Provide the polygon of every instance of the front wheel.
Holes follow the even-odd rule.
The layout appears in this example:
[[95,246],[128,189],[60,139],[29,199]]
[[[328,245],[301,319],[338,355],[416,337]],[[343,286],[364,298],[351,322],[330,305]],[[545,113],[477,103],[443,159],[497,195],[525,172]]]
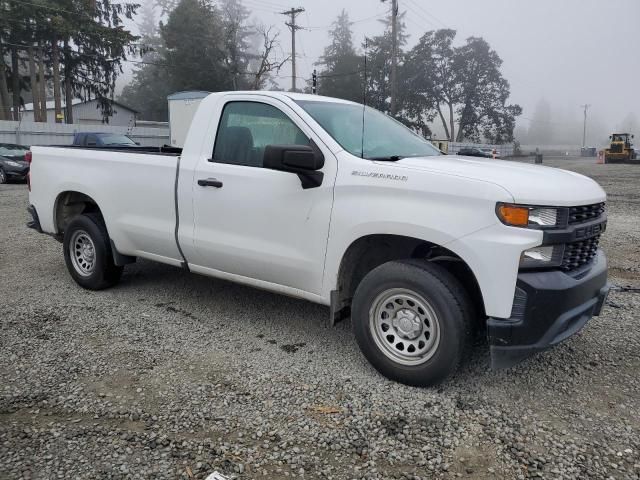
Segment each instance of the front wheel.
[[65,262],[68,270],[73,279],[84,288],[92,290],[98,290],[114,286],[119,280],[124,267],[114,265],[111,248],[107,231],[101,216],[97,214],[91,213],[78,216],[71,221],[65,230],[64,234],[63,247]]
[[8,178],[5,172],[1,167],[0,170],[0,184],[6,184],[8,180]]
[[364,355],[377,370],[387,377],[405,384],[417,386],[427,386],[437,384],[453,373],[466,353],[471,337],[472,309],[468,295],[458,280],[442,267],[432,263],[409,260],[385,263],[368,273],[357,288],[352,305],[352,320],[355,337]]

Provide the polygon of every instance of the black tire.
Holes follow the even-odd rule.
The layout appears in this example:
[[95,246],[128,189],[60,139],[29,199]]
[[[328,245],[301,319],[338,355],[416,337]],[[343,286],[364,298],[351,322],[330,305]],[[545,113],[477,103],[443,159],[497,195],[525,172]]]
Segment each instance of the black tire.
[[8,182],[8,178],[6,174],[2,168],[0,168],[0,184],[5,184]]
[[[119,282],[123,269],[122,265],[117,267],[114,263],[108,234],[101,215],[94,213],[90,213],[77,216],[69,223],[64,232],[63,249],[66,266],[72,278],[83,288],[93,290],[100,290],[113,286]],[[91,267],[82,272],[82,267],[78,265],[81,260],[73,260],[71,250],[71,242],[76,242],[79,235],[82,239],[88,237],[93,245]]]
[[[431,386],[439,383],[454,373],[470,347],[472,335],[472,304],[467,293],[457,279],[441,266],[424,261],[408,260],[384,263],[367,274],[357,288],[352,303],[352,321],[355,337],[363,354],[378,371],[388,378],[411,386]],[[411,347],[408,343],[407,352],[398,352],[399,347],[393,346],[394,339],[387,343],[386,352],[384,339],[399,334],[399,330],[388,325],[380,337],[375,327],[370,326],[370,316],[378,319],[376,307],[388,292],[406,291],[414,293],[418,299],[426,301],[431,313],[436,315],[438,342],[431,341],[434,346],[415,364],[404,364],[407,358],[396,361],[389,355],[408,355]],[[381,315],[379,320],[372,321],[372,325],[386,322]],[[422,318],[416,313],[420,328],[424,328]],[[395,339],[398,346],[405,340],[398,335]],[[383,310],[391,308],[385,299]],[[399,318],[400,309],[394,318]],[[429,325],[429,320],[424,320],[425,325]],[[425,334],[423,338],[430,342]]]

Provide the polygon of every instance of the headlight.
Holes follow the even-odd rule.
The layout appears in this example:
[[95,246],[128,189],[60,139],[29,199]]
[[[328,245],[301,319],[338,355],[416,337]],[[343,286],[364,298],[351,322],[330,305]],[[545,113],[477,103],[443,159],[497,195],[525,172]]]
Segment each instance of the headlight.
[[557,208],[498,203],[496,210],[497,215],[501,222],[507,225],[511,226],[535,228],[546,228],[559,226],[563,210]]
[[21,165],[17,162],[9,160],[7,162],[8,165],[16,167],[20,167]]
[[546,268],[557,267],[562,265],[564,250],[564,245],[550,245],[548,246],[539,246],[524,251],[521,256],[520,265],[521,268]]

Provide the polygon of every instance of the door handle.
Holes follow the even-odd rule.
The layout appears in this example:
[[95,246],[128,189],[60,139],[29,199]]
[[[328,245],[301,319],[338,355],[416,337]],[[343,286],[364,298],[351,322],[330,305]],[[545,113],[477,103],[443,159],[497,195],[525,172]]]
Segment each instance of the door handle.
[[204,187],[209,186],[217,188],[221,188],[224,184],[222,182],[214,178],[209,178],[205,179],[199,179],[197,182],[199,186],[203,186]]

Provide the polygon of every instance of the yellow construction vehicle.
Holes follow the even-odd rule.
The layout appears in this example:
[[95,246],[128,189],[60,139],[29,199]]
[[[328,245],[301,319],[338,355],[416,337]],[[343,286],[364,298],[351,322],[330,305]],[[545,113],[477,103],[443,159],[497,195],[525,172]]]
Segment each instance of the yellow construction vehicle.
[[605,149],[604,153],[605,159],[605,163],[610,163],[631,161],[636,159],[636,153],[630,140],[635,136],[628,133],[615,133],[609,136],[611,142],[609,148]]

